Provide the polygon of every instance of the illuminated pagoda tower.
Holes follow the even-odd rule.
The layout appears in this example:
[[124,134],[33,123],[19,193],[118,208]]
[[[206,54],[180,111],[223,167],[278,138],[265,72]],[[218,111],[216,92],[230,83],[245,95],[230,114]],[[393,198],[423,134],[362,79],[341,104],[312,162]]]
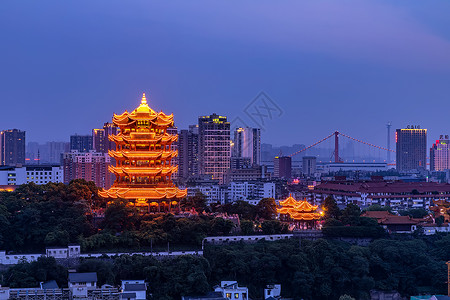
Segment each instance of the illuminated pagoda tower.
[[178,134],[168,134],[168,129],[174,125],[173,114],[167,115],[162,112],[157,113],[149,107],[144,93],[140,105],[129,114],[126,110],[122,115],[113,115],[113,124],[121,129],[117,135],[109,135],[109,140],[115,143],[117,150],[108,150],[109,155],[116,160],[116,166],[110,166],[109,171],[114,174],[116,178],[112,187],[108,190],[100,190],[99,195],[105,198],[119,198],[128,200],[142,210],[154,211],[155,212],[176,210],[180,199],[187,195],[187,191],[178,189],[172,182],[171,175],[178,170],[178,165],[172,165],[172,158],[177,157],[177,151],[171,149],[171,144],[178,140]]
[[280,208],[277,208],[277,212],[279,213],[282,220],[287,222],[294,223],[295,227],[300,228],[311,228],[315,227],[316,221],[320,219],[323,213],[316,211],[318,210],[318,206],[311,205],[310,203],[305,200],[301,201],[296,201],[291,195],[288,198],[280,202]]

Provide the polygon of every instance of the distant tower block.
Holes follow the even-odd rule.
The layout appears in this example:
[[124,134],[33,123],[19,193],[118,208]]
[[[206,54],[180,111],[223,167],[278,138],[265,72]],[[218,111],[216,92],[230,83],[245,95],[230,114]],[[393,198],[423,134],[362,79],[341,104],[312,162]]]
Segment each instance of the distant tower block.
[[177,151],[171,149],[171,144],[178,140],[178,134],[168,134],[168,128],[173,126],[173,114],[167,115],[162,112],[157,113],[149,107],[144,92],[140,106],[130,113],[126,111],[122,114],[113,116],[113,124],[120,128],[120,133],[113,135],[109,135],[109,139],[116,144],[116,150],[108,151],[109,155],[116,160],[116,166],[110,166],[108,170],[116,176],[115,184],[108,190],[99,191],[100,196],[106,198],[120,198],[128,200],[143,210],[156,211],[171,211],[177,208],[180,199],[186,197],[187,191],[178,189],[172,182],[171,175],[178,170],[178,165],[172,165],[172,159],[177,156]]

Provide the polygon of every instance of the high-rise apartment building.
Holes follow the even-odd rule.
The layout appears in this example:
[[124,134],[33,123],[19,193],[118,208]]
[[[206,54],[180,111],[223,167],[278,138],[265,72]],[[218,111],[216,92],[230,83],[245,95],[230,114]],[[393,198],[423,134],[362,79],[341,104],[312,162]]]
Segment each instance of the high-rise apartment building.
[[430,150],[430,171],[442,171],[450,169],[450,144],[449,135],[441,135],[439,139],[432,146]]
[[279,178],[290,179],[292,176],[292,161],[291,157],[287,156],[276,156],[274,160],[274,176],[275,178]]
[[76,150],[73,150],[69,153],[63,153],[64,183],[68,183],[74,179],[84,179],[88,181],[93,181],[98,187],[105,188],[110,188],[114,179],[113,175],[107,170],[110,165],[110,158],[108,154],[94,151],[92,150],[88,152],[80,152]]
[[93,140],[92,135],[76,135],[78,134],[70,136],[70,150],[75,150],[81,152],[88,152],[93,149]]
[[0,132],[0,165],[6,165],[13,166],[21,164],[25,164],[25,132],[17,129],[12,129],[8,130],[4,130]]
[[185,180],[199,175],[198,162],[198,125],[191,125],[188,130],[181,130],[179,134],[178,147],[178,160],[179,164],[178,175],[180,179]]
[[259,128],[240,127],[235,129],[234,136],[232,156],[237,157],[250,158],[250,165],[260,165],[261,161],[261,132]]
[[110,150],[114,150],[115,146],[114,142],[109,140],[108,136],[118,134],[119,130],[120,129],[112,124],[113,123],[105,122],[103,128],[99,129],[93,129],[92,132],[92,149],[98,152],[107,153],[109,149]]
[[302,160],[302,170],[304,175],[309,176],[313,176],[316,171],[316,166],[317,158],[314,156],[304,156]]
[[399,172],[408,172],[416,170],[426,170],[427,134],[427,129],[420,129],[420,126],[408,126],[404,129],[396,129],[396,167]]
[[201,174],[211,175],[213,179],[218,179],[220,183],[223,181],[223,175],[230,167],[231,148],[230,131],[230,124],[225,116],[220,116],[216,114],[213,114],[209,116],[200,116],[198,120],[199,126],[199,170]]

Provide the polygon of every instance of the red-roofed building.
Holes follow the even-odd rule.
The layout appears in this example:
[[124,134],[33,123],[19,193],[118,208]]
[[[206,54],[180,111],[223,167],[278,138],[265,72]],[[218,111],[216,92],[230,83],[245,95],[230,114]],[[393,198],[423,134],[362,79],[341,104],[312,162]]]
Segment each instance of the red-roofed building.
[[438,200],[450,201],[450,184],[445,183],[425,182],[380,181],[325,181],[318,185],[312,190],[307,192],[311,203],[320,204],[329,195],[333,196],[339,204],[344,204],[353,203],[362,206],[369,206],[374,204],[378,204],[384,206],[390,206],[394,209],[421,208],[427,209],[433,205],[433,201]]

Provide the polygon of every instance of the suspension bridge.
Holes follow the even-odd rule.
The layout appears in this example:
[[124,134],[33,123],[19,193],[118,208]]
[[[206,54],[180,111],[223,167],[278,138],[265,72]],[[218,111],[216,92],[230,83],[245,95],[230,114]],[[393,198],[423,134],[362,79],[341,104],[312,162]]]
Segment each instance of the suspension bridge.
[[[391,149],[373,144],[350,136],[344,133],[338,132],[340,131],[336,131],[308,146],[301,149],[287,156],[292,157],[300,154],[305,152],[312,148],[313,148],[323,143],[328,140],[332,140],[334,137],[334,150],[331,157],[335,163],[340,163],[345,161],[340,157],[339,149],[340,149],[339,141],[341,136],[342,137],[362,145],[368,146],[369,148],[376,149],[384,154],[388,153],[387,158],[389,159],[391,153],[395,153],[395,151]],[[388,165],[391,162],[387,161]],[[396,164],[391,164],[394,165]]]

